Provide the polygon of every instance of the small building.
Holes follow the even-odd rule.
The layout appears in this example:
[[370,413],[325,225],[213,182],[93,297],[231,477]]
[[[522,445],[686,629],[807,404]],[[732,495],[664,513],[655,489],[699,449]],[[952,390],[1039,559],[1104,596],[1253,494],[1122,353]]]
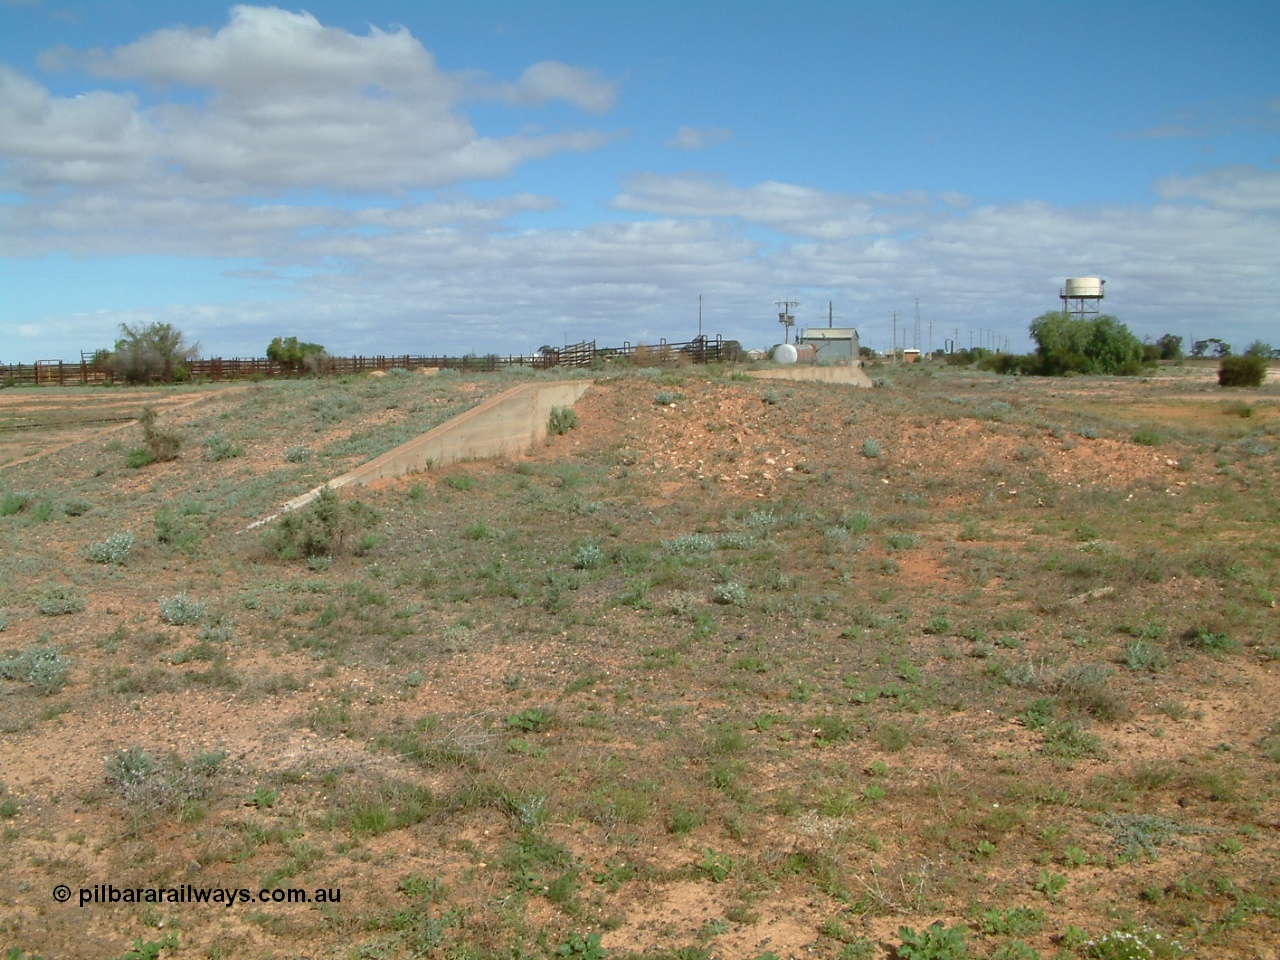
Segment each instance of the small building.
[[801,344],[811,345],[816,350],[816,363],[826,365],[860,365],[860,340],[856,328],[819,327],[806,329],[796,341]]

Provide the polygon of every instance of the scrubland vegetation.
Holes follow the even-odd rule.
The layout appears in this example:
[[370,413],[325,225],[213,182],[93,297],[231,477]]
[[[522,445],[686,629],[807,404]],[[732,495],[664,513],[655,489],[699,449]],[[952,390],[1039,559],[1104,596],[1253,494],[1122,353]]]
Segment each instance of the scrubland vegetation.
[[[286,501],[510,385],[501,375],[304,380],[212,388],[197,403],[0,470],[0,939],[24,957],[862,958],[1248,957],[1280,935],[1280,638],[1277,634],[1280,396],[1274,386],[1234,394],[1179,368],[1166,380],[1017,378],[927,366],[876,370],[877,389],[747,379],[734,369],[634,371],[602,379],[571,411],[556,411],[547,445],[515,461],[459,464],[323,499],[257,532],[245,528]],[[195,910],[192,906],[56,904],[52,887],[123,885],[341,889],[340,903]],[[171,387],[144,394],[158,409]]]

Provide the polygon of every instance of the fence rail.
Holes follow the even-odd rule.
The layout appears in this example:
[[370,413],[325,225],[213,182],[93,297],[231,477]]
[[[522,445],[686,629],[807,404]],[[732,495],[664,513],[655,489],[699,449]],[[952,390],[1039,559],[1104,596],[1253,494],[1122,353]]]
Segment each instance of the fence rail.
[[[545,370],[558,367],[586,368],[623,361],[645,366],[656,366],[736,360],[739,352],[738,344],[718,337],[698,337],[691,341],[669,343],[664,340],[655,345],[625,343],[617,347],[598,347],[594,340],[541,351],[534,355],[503,356],[495,355],[454,357],[415,355],[391,355],[336,357],[324,356],[316,372],[337,375],[361,374],[394,369],[453,369],[462,372],[487,372],[519,366]],[[79,362],[56,360],[37,361],[31,364],[0,364],[0,386],[78,385],[110,383],[117,379],[110,366],[92,362],[86,354]],[[266,358],[204,358],[184,362],[185,377],[199,381],[220,381],[295,376],[301,371]]]

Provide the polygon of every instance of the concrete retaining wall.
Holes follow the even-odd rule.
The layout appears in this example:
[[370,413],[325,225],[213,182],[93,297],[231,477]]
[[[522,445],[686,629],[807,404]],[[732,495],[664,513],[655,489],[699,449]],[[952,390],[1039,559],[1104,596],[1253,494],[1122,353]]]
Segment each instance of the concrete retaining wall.
[[[521,384],[490,398],[473,408],[435,427],[418,437],[284,504],[280,514],[295,509],[313,501],[325,486],[337,488],[352,484],[365,484],[377,479],[399,476],[459,461],[499,457],[526,452],[546,438],[548,420],[552,407],[571,407],[590,387],[592,382],[585,380]],[[279,513],[252,524],[251,529],[275,519]]]
[[779,379],[839,383],[868,388],[873,387],[873,383],[866,373],[859,366],[787,366],[751,371],[751,376],[762,379]]

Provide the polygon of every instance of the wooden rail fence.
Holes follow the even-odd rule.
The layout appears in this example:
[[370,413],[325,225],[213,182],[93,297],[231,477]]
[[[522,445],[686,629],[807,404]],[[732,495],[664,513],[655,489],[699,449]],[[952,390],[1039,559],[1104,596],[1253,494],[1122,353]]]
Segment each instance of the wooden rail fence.
[[[622,361],[641,366],[657,366],[737,360],[740,350],[736,341],[726,341],[718,335],[713,339],[701,336],[690,341],[669,343],[664,340],[655,345],[625,343],[618,347],[598,347],[595,340],[550,349],[528,356],[471,355],[460,357],[409,355],[324,357],[315,372],[334,375],[360,374],[395,369],[417,370],[426,368],[451,369],[461,372],[488,372],[518,366],[540,369],[559,367],[587,368]],[[109,367],[95,363],[86,356],[79,361],[45,360],[27,364],[0,364],[0,386],[82,385],[111,383],[117,379]],[[296,376],[300,371],[266,358],[206,358],[184,362],[185,378],[204,382]]]

